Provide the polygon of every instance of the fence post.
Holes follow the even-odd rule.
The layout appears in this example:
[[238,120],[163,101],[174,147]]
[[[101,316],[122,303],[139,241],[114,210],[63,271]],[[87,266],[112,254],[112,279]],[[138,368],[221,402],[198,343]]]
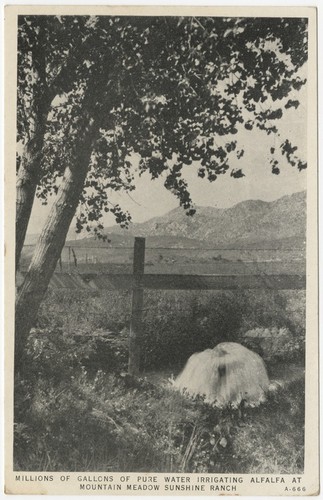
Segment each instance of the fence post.
[[132,310],[131,315],[129,341],[129,350],[128,373],[131,375],[138,376],[140,367],[140,349],[142,329],[142,319],[143,297],[143,281],[145,258],[145,238],[137,237],[136,236],[134,244],[133,276]]

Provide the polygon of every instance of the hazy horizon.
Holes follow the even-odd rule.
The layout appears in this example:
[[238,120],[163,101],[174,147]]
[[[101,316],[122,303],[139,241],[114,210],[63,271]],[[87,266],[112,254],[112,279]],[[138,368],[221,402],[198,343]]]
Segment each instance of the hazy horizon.
[[[199,205],[195,204],[196,208],[211,208],[224,209],[231,208],[243,202],[251,201],[255,201],[264,202],[268,203],[276,201],[284,197],[298,194],[302,193],[306,193],[306,189],[302,189],[291,193],[282,194],[284,195],[277,197],[270,200],[266,200],[254,197],[242,200],[243,201],[238,201],[228,206],[224,206],[222,207],[218,206],[206,205],[201,204]],[[73,225],[71,225],[67,238],[80,239],[87,237],[91,237],[94,235],[85,231],[77,234],[73,228]],[[153,218],[162,217],[177,208],[181,208],[177,203],[177,206],[168,209],[163,213],[159,215],[149,215],[144,220],[138,221],[132,220],[130,224],[142,223],[147,222]],[[104,225],[104,229],[110,229],[120,227],[118,224],[112,222],[110,225],[106,224]],[[27,237],[37,235],[41,233],[41,227],[38,231],[30,232],[32,231],[27,231]]]

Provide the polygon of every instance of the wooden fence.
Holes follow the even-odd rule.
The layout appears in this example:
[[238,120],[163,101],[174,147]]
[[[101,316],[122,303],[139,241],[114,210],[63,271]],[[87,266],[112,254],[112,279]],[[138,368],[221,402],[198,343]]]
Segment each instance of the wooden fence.
[[292,289],[297,290],[306,288],[306,275],[294,274],[252,274],[218,275],[158,274],[145,274],[144,270],[145,264],[145,238],[136,237],[134,243],[133,274],[85,273],[57,273],[53,275],[50,286],[54,288],[65,289],[116,290],[132,290],[132,305],[129,340],[129,355],[128,370],[131,375],[138,375],[140,363],[140,348],[142,327],[143,297],[144,289],[159,290],[227,290],[250,289],[259,289],[263,288],[275,290],[287,290]]

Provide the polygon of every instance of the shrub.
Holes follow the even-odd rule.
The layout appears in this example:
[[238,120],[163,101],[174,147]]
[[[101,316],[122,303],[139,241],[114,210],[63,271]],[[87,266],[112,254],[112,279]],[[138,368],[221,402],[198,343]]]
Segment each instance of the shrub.
[[234,341],[237,337],[241,320],[241,311],[233,294],[202,292],[197,293],[187,292],[158,292],[153,295],[149,295],[149,302],[157,305],[145,311],[143,335],[143,368],[174,366],[185,363],[191,354],[214,346],[218,343],[227,340]]
[[109,330],[116,332],[120,331],[129,323],[131,307],[131,296],[129,291],[122,292],[78,290],[49,290],[45,300],[42,304],[38,315],[37,326],[41,328],[60,328],[66,333],[90,333],[98,329]]
[[285,361],[299,361],[304,358],[305,348],[305,337],[300,335],[293,337],[288,329],[284,328],[279,329],[275,327],[271,328],[262,328],[258,327],[248,331],[242,335],[241,342],[245,346],[261,355],[263,359],[270,362]]
[[97,330],[90,333],[66,334],[63,330],[59,328],[52,330],[49,329],[43,330],[37,328],[32,330],[28,339],[26,365],[29,377],[35,378],[44,377],[55,380],[65,380],[76,373],[82,368],[86,368],[88,372],[95,373],[102,368],[106,372],[123,370],[127,367],[128,353],[128,331],[122,331],[118,336],[109,331]]
[[[282,349],[277,358],[303,356],[303,342],[305,330],[305,314],[303,304],[304,299],[303,292],[294,291],[277,293],[270,290],[221,292],[211,291],[146,291],[144,295],[144,307],[142,341],[142,370],[182,367],[192,353],[213,347],[221,341],[234,341],[241,342],[242,335],[249,330],[260,328],[278,329],[287,328],[293,337],[287,347]],[[38,319],[38,326],[44,331],[59,331],[63,334],[84,343],[89,343],[89,361],[85,364],[89,370],[92,365],[94,370],[101,369],[105,371],[122,371],[126,365],[127,351],[127,336],[130,320],[131,296],[129,292],[51,291],[42,306]]]
[[243,312],[241,326],[241,331],[244,332],[258,327],[265,328],[286,328],[294,335],[302,335],[305,330],[305,299],[304,292],[296,290],[290,291],[275,291],[268,289],[259,289],[255,290],[251,290],[239,291],[237,299]]

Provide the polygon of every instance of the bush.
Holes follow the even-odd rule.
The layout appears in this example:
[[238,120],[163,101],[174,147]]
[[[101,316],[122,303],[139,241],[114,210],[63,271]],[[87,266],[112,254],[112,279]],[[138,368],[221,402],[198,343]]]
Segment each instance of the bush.
[[304,291],[292,290],[294,291],[280,291],[265,289],[258,289],[256,290],[247,290],[239,292],[238,297],[238,301],[243,312],[242,316],[241,331],[245,332],[259,327],[264,328],[286,328],[294,335],[302,335],[305,330],[305,298]]
[[288,329],[275,327],[271,328],[263,328],[259,327],[248,331],[242,335],[241,342],[245,346],[261,355],[265,361],[271,362],[284,361],[304,361],[305,347],[305,337],[302,335],[295,336],[293,337]]
[[66,334],[71,333],[90,333],[98,329],[109,330],[116,332],[121,331],[125,326],[129,324],[131,307],[131,295],[129,291],[122,292],[78,290],[49,290],[38,314],[37,326],[43,329],[48,328],[61,328]]
[[[223,292],[201,291],[146,291],[144,297],[144,307],[142,341],[142,370],[182,367],[192,353],[213,347],[221,341],[241,341],[242,335],[249,330],[260,328],[278,329],[287,328],[291,333],[292,339],[288,348],[281,350],[280,357],[297,355],[301,356],[305,329],[305,318],[302,292],[295,291],[278,293],[270,290]],[[38,319],[38,327],[45,331],[59,331],[73,339],[78,338],[80,342],[89,343],[90,353],[87,368],[101,369],[105,371],[121,371],[125,368],[127,355],[127,336],[130,320],[131,296],[129,292],[99,292],[79,291],[75,292],[51,291],[42,306]]]
[[89,373],[95,374],[100,368],[107,372],[116,370],[118,371],[126,369],[128,358],[128,331],[123,331],[117,336],[108,331],[98,330],[89,334],[67,334],[59,328],[52,330],[47,329],[43,330],[37,328],[32,330],[28,338],[27,349],[26,368],[28,377],[36,379],[40,377],[50,378],[55,381],[66,380],[80,369],[85,368]]
[[158,305],[151,308],[145,313],[144,324],[143,351],[143,367],[147,369],[183,365],[191,354],[214,346],[220,342],[227,340],[234,341],[237,337],[241,320],[241,314],[234,294],[214,293],[201,292],[197,293],[187,292],[158,292],[149,296],[150,302]]

